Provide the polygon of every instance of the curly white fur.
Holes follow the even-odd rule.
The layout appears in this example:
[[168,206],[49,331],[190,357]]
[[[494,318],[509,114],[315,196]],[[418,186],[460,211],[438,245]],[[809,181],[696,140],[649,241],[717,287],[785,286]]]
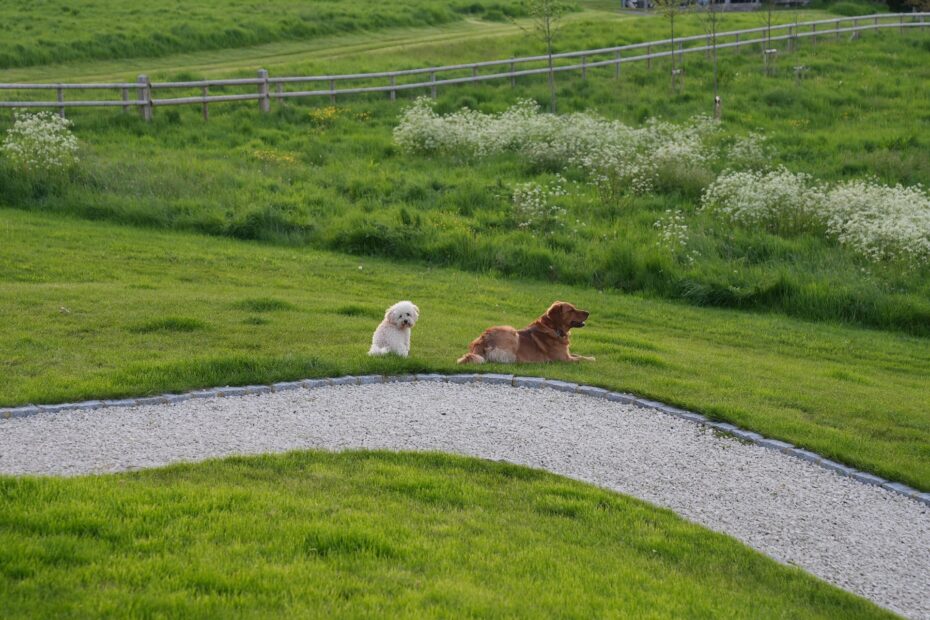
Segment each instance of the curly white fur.
[[384,318],[375,331],[372,338],[372,344],[368,354],[373,357],[393,353],[402,357],[407,357],[410,350],[411,329],[416,323],[419,317],[419,308],[410,301],[401,301],[388,308]]

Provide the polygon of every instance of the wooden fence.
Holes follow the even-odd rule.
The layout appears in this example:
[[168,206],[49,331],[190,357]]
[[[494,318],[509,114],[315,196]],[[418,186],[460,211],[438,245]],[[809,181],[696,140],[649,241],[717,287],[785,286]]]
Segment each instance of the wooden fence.
[[[711,52],[714,48],[739,50],[758,44],[766,57],[774,52],[773,43],[784,42],[790,52],[804,39],[816,44],[818,37],[838,38],[845,33],[856,39],[862,31],[889,29],[900,31],[927,26],[930,13],[911,13],[847,17],[777,25],[717,33],[715,41],[705,34],[612,47],[554,54],[554,66],[518,69],[518,65],[530,65],[549,61],[546,55],[375,73],[288,77],[270,77],[263,68],[255,78],[227,79],[153,83],[143,74],[135,82],[78,84],[73,83],[33,84],[0,83],[0,92],[51,90],[56,92],[56,101],[0,100],[0,108],[57,108],[62,117],[68,107],[121,107],[125,112],[136,106],[146,121],[151,121],[154,107],[199,104],[206,120],[209,104],[233,101],[258,101],[260,112],[270,112],[272,100],[305,97],[329,97],[332,102],[339,96],[363,93],[387,93],[392,102],[401,91],[428,90],[434,98],[440,86],[508,79],[513,87],[517,78],[559,72],[579,72],[584,80],[589,70],[600,67],[613,67],[613,77],[620,78],[622,64],[644,62],[651,67],[653,60],[679,55]],[[65,93],[71,90],[104,90],[119,93],[119,99],[101,100],[65,100]],[[200,95],[156,98],[154,92],[172,90],[198,90]],[[210,94],[210,88],[251,87],[253,92],[230,94]],[[337,84],[375,80],[389,82],[382,85],[337,88]],[[290,85],[309,85],[300,90],[287,90]],[[442,78],[438,76],[461,73],[466,74]],[[402,83],[398,78],[415,80]],[[556,64],[567,59],[571,64]]]

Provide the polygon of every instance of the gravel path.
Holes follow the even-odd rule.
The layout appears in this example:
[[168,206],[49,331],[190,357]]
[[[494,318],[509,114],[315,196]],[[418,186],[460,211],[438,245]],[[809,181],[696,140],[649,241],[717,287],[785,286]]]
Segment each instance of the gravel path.
[[413,383],[326,387],[237,397],[197,399],[171,404],[48,413],[0,421],[0,473],[70,475],[129,470],[228,455],[287,451],[298,448],[436,450],[524,464],[598,485],[669,508],[691,520],[734,537],[780,561],[795,564],[832,583],[909,617],[930,618],[930,508],[909,498],[847,478],[795,458],[719,434],[691,422],[634,406],[551,390],[443,383]]

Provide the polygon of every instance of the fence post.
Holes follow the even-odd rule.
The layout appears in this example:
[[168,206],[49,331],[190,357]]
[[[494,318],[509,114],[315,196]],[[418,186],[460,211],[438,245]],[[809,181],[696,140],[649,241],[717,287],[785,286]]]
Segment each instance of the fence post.
[[621,70],[621,52],[617,51],[615,53],[615,79],[619,79]]
[[[437,88],[434,84],[431,88],[431,95],[434,100],[437,96]],[[436,77],[435,72],[431,71],[430,74],[430,81],[434,83],[435,83],[436,79]]]
[[812,34],[811,38],[812,42],[812,47],[816,47],[817,37],[817,26],[816,24],[812,24],[812,31],[811,29]]
[[283,97],[284,91],[284,83],[279,81],[276,85],[276,92],[280,107],[285,107],[286,103],[286,99]]
[[651,69],[651,45],[647,45],[647,59],[646,57],[647,65],[647,69]]
[[[56,88],[57,100],[60,103],[64,101],[64,89],[60,87]],[[58,113],[61,118],[65,118],[65,109],[63,105],[58,108]]]
[[838,22],[835,22],[835,39],[839,40],[840,36],[840,21],[836,21]]
[[204,121],[207,121],[209,117],[208,107],[208,103],[206,100],[209,94],[209,86],[202,86],[202,96],[204,97],[204,101],[202,103],[202,114]]
[[258,77],[261,81],[258,86],[260,112],[265,113],[270,112],[269,84],[268,83],[268,71],[264,69],[258,69]]
[[738,54],[741,52],[740,43],[740,34],[736,32],[735,39],[735,48]]
[[515,64],[512,60],[509,65],[510,69],[510,74],[511,72],[510,80],[511,88],[515,88],[516,83],[516,76],[512,75],[515,71]]
[[138,85],[138,99],[141,105],[140,104],[142,118],[147,122],[151,122],[153,115],[153,109],[151,95],[151,86],[147,76],[143,74],[138,76],[137,81]]
[[129,89],[124,86],[121,90],[121,98],[124,103],[122,108],[124,113],[128,113],[130,108],[129,103],[128,105],[129,99]]
[[477,77],[478,73],[478,67],[473,65],[472,68],[472,78]]
[[787,50],[789,53],[794,51],[793,27],[789,25],[788,28]]
[[396,89],[394,88],[396,85],[396,76],[392,75],[390,77],[390,84],[392,88],[390,92],[390,100],[395,102],[396,98]]
[[335,89],[336,91],[335,84],[335,80],[331,79],[329,83],[330,89],[330,100],[333,105],[336,103],[336,96]]
[[582,56],[582,61],[581,74],[582,80],[586,80],[587,68],[587,58],[586,56]]

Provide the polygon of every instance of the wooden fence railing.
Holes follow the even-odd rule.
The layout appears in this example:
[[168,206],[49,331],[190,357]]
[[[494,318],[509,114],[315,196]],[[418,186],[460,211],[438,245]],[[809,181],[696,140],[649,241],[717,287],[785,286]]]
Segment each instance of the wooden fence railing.
[[[434,98],[440,86],[496,80],[510,80],[511,87],[516,85],[516,78],[557,72],[578,71],[585,79],[589,70],[600,67],[614,67],[614,77],[620,77],[622,64],[645,61],[650,67],[653,60],[679,54],[709,53],[713,49],[740,49],[758,44],[765,54],[772,54],[772,42],[786,42],[790,52],[800,40],[810,39],[815,45],[818,37],[838,37],[849,33],[854,39],[862,31],[887,29],[900,30],[930,26],[929,13],[871,15],[792,23],[717,33],[715,42],[705,34],[612,47],[553,54],[554,66],[518,69],[518,65],[547,62],[545,55],[374,73],[286,77],[270,77],[263,68],[255,78],[225,79],[153,83],[143,74],[135,82],[78,84],[74,83],[46,83],[30,84],[0,83],[0,92],[55,90],[56,101],[0,100],[0,108],[57,108],[62,116],[68,107],[121,107],[125,112],[136,106],[146,121],[151,121],[155,107],[200,104],[206,120],[209,104],[233,101],[258,101],[260,112],[270,112],[272,100],[302,97],[328,97],[334,103],[337,96],[364,93],[386,93],[395,101],[398,92],[413,90],[429,90]],[[65,100],[65,93],[70,90],[104,90],[119,93],[119,98],[104,100]],[[199,95],[155,98],[155,91],[173,90],[199,90]],[[253,87],[253,92],[229,94],[210,94],[210,88]],[[336,88],[338,83],[388,80],[388,84]],[[309,89],[287,90],[288,85],[311,85]],[[412,82],[398,82],[411,77],[426,77]],[[458,74],[466,73],[438,79],[439,74]],[[564,60],[575,61],[570,64],[556,64]]]

